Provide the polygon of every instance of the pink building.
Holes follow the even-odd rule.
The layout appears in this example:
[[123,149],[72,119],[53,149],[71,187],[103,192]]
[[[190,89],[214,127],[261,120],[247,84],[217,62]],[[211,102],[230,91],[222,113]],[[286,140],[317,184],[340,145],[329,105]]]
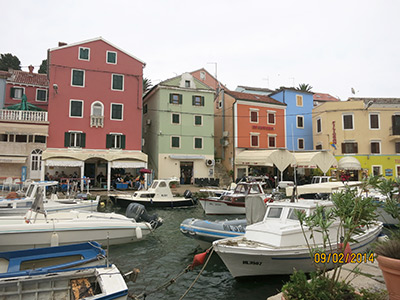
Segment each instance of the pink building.
[[10,75],[7,79],[6,84],[6,89],[4,105],[6,107],[16,104],[20,103],[24,94],[27,96],[27,101],[32,104],[44,110],[47,110],[48,104],[48,79],[46,74],[33,73],[34,67],[29,65],[29,72],[22,71],[18,70],[9,70]]
[[78,175],[94,178],[101,172],[107,177],[107,185],[110,189],[111,170],[118,168],[131,169],[147,167],[147,156],[141,152],[142,138],[141,134],[142,104],[142,83],[144,62],[117,47],[100,37],[94,39],[72,44],[62,44],[48,51],[49,73],[49,136],[47,144],[47,149],[43,154],[43,159],[50,175],[56,170],[63,171],[68,175],[76,171]]

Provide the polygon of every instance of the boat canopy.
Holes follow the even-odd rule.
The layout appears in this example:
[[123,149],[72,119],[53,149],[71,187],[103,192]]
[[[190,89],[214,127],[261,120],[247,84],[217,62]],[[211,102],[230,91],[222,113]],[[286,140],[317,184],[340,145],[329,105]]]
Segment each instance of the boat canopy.
[[[344,183],[340,181],[335,181],[337,182],[328,182],[316,184],[309,184],[298,186],[297,187],[297,194],[299,195],[310,194],[323,193],[330,194],[334,191],[336,190],[343,189],[347,186],[352,187],[361,185],[361,181],[352,181]],[[287,187],[286,190],[286,195],[288,196],[292,196],[293,191],[293,187]]]
[[291,153],[286,149],[272,149],[270,150],[245,150],[236,155],[235,162],[238,165],[252,165],[267,166],[271,166],[275,165],[280,171],[284,171],[290,164],[295,163],[294,157],[292,153]]
[[361,170],[361,165],[357,158],[351,156],[348,156],[344,157],[339,160],[338,167],[339,169],[350,170]]
[[309,151],[305,152],[294,152],[293,154],[295,158],[296,162],[292,164],[292,167],[305,168],[319,168],[325,174],[328,172],[329,168],[337,166],[337,161],[331,153],[327,151]]

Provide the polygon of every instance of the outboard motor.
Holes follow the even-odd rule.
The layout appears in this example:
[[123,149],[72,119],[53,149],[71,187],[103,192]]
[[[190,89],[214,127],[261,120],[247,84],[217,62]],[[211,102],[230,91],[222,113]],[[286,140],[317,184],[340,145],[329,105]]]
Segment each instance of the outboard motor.
[[163,220],[156,215],[157,214],[151,215],[149,215],[146,210],[144,206],[144,205],[137,203],[133,203],[129,204],[126,210],[126,217],[135,219],[137,223],[142,221],[150,223],[153,229],[155,229],[163,224]]
[[185,190],[185,192],[183,194],[184,198],[187,199],[192,197],[192,192],[189,190]]

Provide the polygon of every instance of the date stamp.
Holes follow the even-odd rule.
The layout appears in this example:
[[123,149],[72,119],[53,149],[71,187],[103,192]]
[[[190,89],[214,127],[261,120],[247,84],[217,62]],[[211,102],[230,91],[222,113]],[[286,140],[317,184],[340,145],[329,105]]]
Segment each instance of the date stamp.
[[374,253],[372,252],[354,253],[327,253],[318,252],[314,254],[314,262],[318,264],[321,263],[332,263],[336,264],[355,263],[361,263],[374,262]]

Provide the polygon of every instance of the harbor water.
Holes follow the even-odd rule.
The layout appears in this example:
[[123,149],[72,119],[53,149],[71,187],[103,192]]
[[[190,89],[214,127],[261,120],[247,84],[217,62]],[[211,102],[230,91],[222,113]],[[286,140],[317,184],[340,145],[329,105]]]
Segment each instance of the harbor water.
[[[109,254],[110,262],[114,263],[124,274],[135,268],[139,269],[140,273],[135,283],[129,283],[129,293],[134,295],[147,294],[145,299],[149,300],[156,299],[180,299],[196,278],[203,266],[196,266],[193,271],[185,273],[166,289],[156,290],[161,286],[173,279],[192,263],[194,255],[205,251],[205,249],[199,247],[195,240],[185,236],[180,232],[179,225],[186,218],[196,218],[214,220],[228,218],[225,216],[206,216],[200,204],[192,208],[156,209],[147,209],[150,214],[156,214],[164,219],[164,224],[153,233],[139,242],[109,247]],[[284,282],[288,280],[289,276],[268,276],[256,278],[246,278],[237,280],[233,278],[218,255],[214,252],[201,275],[184,299],[211,299],[215,300],[232,299],[265,299],[278,293]],[[237,218],[244,218],[244,216],[229,216],[228,219]]]

